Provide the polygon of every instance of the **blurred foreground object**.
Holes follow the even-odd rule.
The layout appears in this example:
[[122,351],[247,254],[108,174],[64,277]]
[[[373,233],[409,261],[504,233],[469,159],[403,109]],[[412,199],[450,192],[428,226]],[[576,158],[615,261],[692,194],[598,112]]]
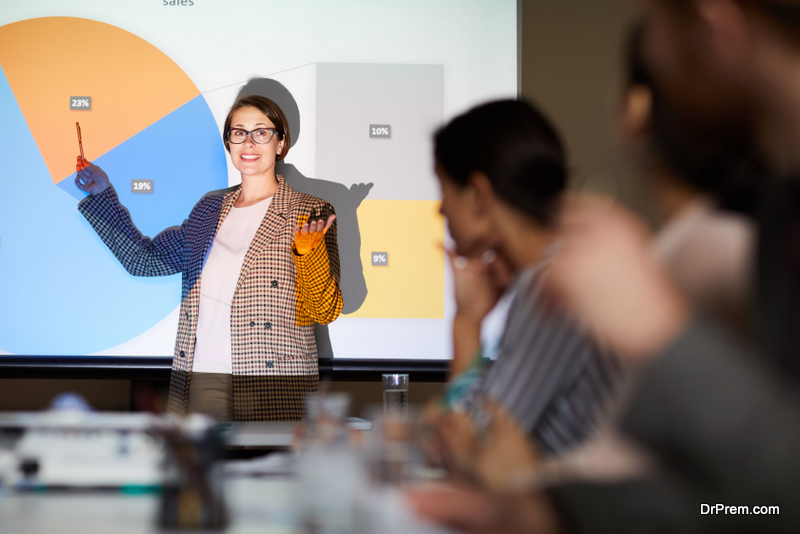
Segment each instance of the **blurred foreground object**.
[[533,442],[517,422],[500,404],[482,396],[480,400],[480,419],[475,419],[462,412],[446,412],[439,415],[433,425],[437,447],[442,461],[454,479],[474,483],[497,492],[512,493],[528,488],[532,480],[537,479],[537,473],[541,467],[541,460]]
[[296,462],[295,498],[300,532],[339,534],[378,532],[390,534],[441,532],[437,527],[423,523],[413,514],[400,490],[403,485],[416,481],[428,474],[424,469],[419,444],[418,419],[413,407],[404,414],[397,412],[384,413],[382,406],[375,406],[368,415],[373,422],[371,431],[356,431],[346,421],[349,399],[345,394],[325,392],[323,387],[323,392],[307,400],[307,419],[300,439],[299,452]]
[[350,444],[345,419],[351,402],[345,393],[323,393],[307,398],[305,427],[300,447],[300,455],[297,465],[297,498],[301,525],[304,532],[343,534],[357,531],[359,492],[365,488],[366,477],[363,464]]
[[73,397],[62,397],[55,411],[0,413],[0,483],[13,491],[20,491],[114,490],[129,494],[161,492],[162,504],[158,520],[161,526],[173,528],[220,528],[226,524],[226,515],[222,500],[222,486],[219,474],[219,444],[213,420],[204,416],[194,415],[184,418],[137,413],[107,413],[89,412]]
[[167,446],[166,464],[159,516],[159,525],[166,528],[179,529],[221,529],[228,524],[228,516],[223,497],[223,468],[221,463],[220,444],[214,420],[207,416],[192,414],[185,418],[162,419],[155,424],[156,431],[164,440]]
[[88,489],[121,488],[144,491],[157,489],[161,484],[165,447],[163,442],[153,431],[155,417],[147,414],[120,414],[88,412],[71,408],[47,412],[0,413],[0,431],[6,451],[14,459],[0,475],[0,479],[11,488],[30,490],[54,488],[81,488]]

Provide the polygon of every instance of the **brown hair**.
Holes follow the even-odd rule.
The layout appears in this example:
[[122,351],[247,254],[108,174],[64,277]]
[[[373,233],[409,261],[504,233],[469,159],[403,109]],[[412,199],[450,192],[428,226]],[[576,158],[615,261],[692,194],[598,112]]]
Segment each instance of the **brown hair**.
[[291,135],[288,121],[280,107],[273,101],[265,97],[258,95],[249,95],[237,99],[232,106],[225,120],[223,134],[223,140],[226,150],[230,153],[230,144],[225,133],[230,128],[234,112],[245,107],[252,107],[257,109],[266,116],[275,126],[279,140],[284,140],[284,145],[282,151],[276,155],[276,160],[283,160],[291,147]]

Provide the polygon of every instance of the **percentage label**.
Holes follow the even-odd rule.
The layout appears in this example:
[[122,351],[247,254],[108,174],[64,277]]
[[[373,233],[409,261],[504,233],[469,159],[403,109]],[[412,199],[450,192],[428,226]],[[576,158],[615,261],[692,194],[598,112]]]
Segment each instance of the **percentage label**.
[[371,264],[374,266],[388,266],[388,252],[372,252],[372,260]]
[[153,179],[133,179],[131,182],[131,193],[153,193]]
[[372,138],[391,138],[391,125],[384,125],[370,124],[370,132],[369,136]]
[[91,110],[91,97],[87,96],[71,96],[70,99],[70,110]]

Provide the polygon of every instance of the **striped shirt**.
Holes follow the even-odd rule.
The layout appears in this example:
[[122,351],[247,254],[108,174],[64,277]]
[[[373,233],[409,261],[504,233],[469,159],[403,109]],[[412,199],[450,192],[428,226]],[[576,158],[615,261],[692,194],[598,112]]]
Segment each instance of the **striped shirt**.
[[547,454],[560,453],[586,439],[591,432],[598,418],[600,409],[618,373],[618,367],[611,356],[604,353],[583,329],[542,296],[541,267],[533,267],[519,274],[514,284],[515,296],[510,308],[497,359],[491,364],[477,385],[477,393],[482,393],[499,402],[532,437],[540,452]]

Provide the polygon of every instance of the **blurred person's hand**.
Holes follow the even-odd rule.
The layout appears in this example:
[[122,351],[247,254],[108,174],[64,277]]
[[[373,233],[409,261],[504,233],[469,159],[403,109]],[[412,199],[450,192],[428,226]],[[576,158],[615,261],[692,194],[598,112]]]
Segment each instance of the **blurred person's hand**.
[[442,413],[434,423],[434,429],[437,440],[438,451],[444,464],[455,478],[477,483],[492,490],[507,492],[525,487],[528,480],[533,476],[540,465],[540,461],[533,444],[527,434],[507,412],[498,404],[490,400],[484,402],[486,422],[483,428],[478,427],[468,415],[456,412]]
[[578,194],[565,198],[558,227],[565,242],[554,257],[545,282],[548,292],[554,296],[571,312],[585,323],[595,336],[623,357],[636,360],[651,355],[668,343],[684,327],[689,315],[688,304],[652,256],[649,234],[645,224],[632,213],[607,198],[585,194]]
[[77,174],[75,180],[75,185],[81,190],[92,195],[98,194],[106,189],[110,186],[110,182],[106,173],[99,167],[78,156],[78,162],[76,165]]
[[456,376],[467,368],[480,347],[480,330],[482,321],[494,307],[511,281],[512,271],[510,266],[491,249],[487,250],[482,256],[471,258],[460,256],[454,251],[444,248],[453,270],[456,312],[453,322],[454,333],[453,348],[453,360],[450,366],[450,376]]
[[438,484],[411,488],[406,492],[406,496],[412,507],[418,515],[434,523],[465,532],[480,534],[557,534],[564,531],[560,519],[549,499],[541,493],[510,495],[491,492],[470,487],[448,484]]
[[443,459],[443,446],[441,437],[439,436],[438,427],[440,419],[449,413],[449,409],[444,406],[440,398],[435,398],[427,402],[420,414],[420,447],[424,456],[425,462],[429,465],[437,467],[442,467]]
[[336,218],[336,215],[330,215],[326,221],[322,219],[307,221],[299,221],[299,223],[294,229],[294,247],[298,255],[304,255],[311,251],[315,246],[321,242]]
[[445,249],[453,269],[454,283],[454,289],[457,313],[479,323],[493,308],[510,282],[511,273],[510,267],[492,251],[487,252],[482,257],[470,258],[459,256],[452,250]]

